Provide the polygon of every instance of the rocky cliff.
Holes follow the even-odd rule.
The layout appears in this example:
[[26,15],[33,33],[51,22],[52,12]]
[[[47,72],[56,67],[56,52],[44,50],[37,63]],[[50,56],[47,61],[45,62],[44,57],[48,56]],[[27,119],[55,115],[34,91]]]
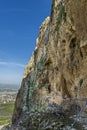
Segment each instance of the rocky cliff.
[[[80,98],[78,99],[87,98],[87,0],[53,0],[52,3],[51,14],[49,18],[48,16],[45,20],[41,25],[38,37],[36,41],[36,47],[29,62],[29,63],[25,69],[24,76],[21,86],[21,87],[18,93],[15,105],[14,113],[13,114],[12,123],[15,124],[21,119],[23,122],[24,116],[25,114],[26,116],[26,120],[29,115],[27,114],[37,111],[41,112],[44,111],[50,111],[50,105],[54,104],[54,106],[62,106],[64,100],[70,99],[70,102],[74,102],[73,101],[76,97]],[[27,130],[34,130],[34,127],[30,129],[29,124],[27,125],[28,127],[24,129]],[[38,128],[41,126],[37,126],[37,129],[35,126],[35,130],[46,130],[44,129]],[[61,128],[57,127],[54,129],[53,128],[48,130],[58,130]],[[34,118],[40,118],[36,116],[35,116]],[[60,116],[60,121],[61,119],[61,114]]]

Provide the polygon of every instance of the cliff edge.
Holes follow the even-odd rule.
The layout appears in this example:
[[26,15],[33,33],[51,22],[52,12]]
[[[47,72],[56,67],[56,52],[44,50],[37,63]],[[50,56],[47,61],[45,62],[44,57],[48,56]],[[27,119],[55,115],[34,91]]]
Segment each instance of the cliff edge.
[[[65,105],[70,103],[75,105],[75,100],[76,98],[80,99],[87,98],[87,44],[87,0],[53,0],[52,3],[51,13],[50,17],[47,17],[40,27],[40,29],[38,37],[36,41],[36,47],[29,62],[29,63],[25,69],[24,76],[21,86],[16,99],[15,107],[12,120],[13,125],[18,123],[21,120],[19,127],[23,124],[23,121],[25,117],[26,119],[27,124],[23,128],[17,127],[19,128],[18,130],[22,129],[26,130],[55,130],[64,129],[64,128],[63,119],[61,116],[65,116],[63,117],[68,119],[68,117],[62,112],[63,108],[64,102],[66,102],[64,107],[68,105]],[[55,113],[57,106],[58,108],[58,112],[59,110],[62,105],[62,107],[61,114],[58,115],[56,119],[60,118],[61,123],[62,121],[61,127],[58,126],[54,129],[54,127],[46,129],[46,127],[39,126],[36,124],[32,124],[34,125],[30,127],[31,122],[29,125],[28,119],[29,117],[29,121],[33,122],[36,117],[38,121],[40,115],[35,115],[35,117],[31,119],[31,113],[37,112],[49,112],[47,113],[54,111]],[[78,103],[79,109],[83,103],[84,105],[84,102],[80,102]],[[46,119],[47,117],[42,113],[42,116]],[[49,113],[48,116],[50,120],[51,117],[55,117],[53,115],[50,117]],[[56,108],[52,110],[52,105]],[[72,113],[76,114],[72,110],[71,114]],[[66,121],[65,124],[67,124]]]

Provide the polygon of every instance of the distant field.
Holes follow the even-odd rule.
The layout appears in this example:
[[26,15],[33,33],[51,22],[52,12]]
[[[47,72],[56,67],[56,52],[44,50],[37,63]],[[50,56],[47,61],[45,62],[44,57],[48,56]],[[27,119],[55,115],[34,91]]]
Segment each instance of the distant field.
[[0,84],[0,126],[6,124],[11,123],[11,120],[14,107],[14,104],[17,92],[18,92],[19,86],[20,85],[14,85],[4,84]]
[[20,86],[21,85],[16,85],[12,84],[14,85],[4,84],[0,84],[0,95],[5,94],[13,94],[17,93]]
[[11,120],[14,107],[14,102],[12,102],[5,104],[1,104],[0,107],[0,125],[2,125],[6,124],[11,123]]

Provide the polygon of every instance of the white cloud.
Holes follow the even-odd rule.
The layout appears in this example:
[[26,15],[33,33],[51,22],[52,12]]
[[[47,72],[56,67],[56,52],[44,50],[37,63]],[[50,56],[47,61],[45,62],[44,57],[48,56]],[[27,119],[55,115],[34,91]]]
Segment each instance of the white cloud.
[[23,64],[11,62],[1,62],[0,60],[0,65],[6,65],[11,66],[9,65],[17,66],[23,68],[26,66]]

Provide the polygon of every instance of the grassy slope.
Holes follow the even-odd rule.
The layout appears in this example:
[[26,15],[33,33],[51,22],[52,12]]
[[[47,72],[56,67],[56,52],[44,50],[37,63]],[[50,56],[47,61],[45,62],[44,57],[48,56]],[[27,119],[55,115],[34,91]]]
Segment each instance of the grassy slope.
[[9,102],[11,103],[3,104],[1,105],[0,103],[0,125],[2,125],[6,124],[11,123],[12,111],[13,113],[14,106],[14,102]]

